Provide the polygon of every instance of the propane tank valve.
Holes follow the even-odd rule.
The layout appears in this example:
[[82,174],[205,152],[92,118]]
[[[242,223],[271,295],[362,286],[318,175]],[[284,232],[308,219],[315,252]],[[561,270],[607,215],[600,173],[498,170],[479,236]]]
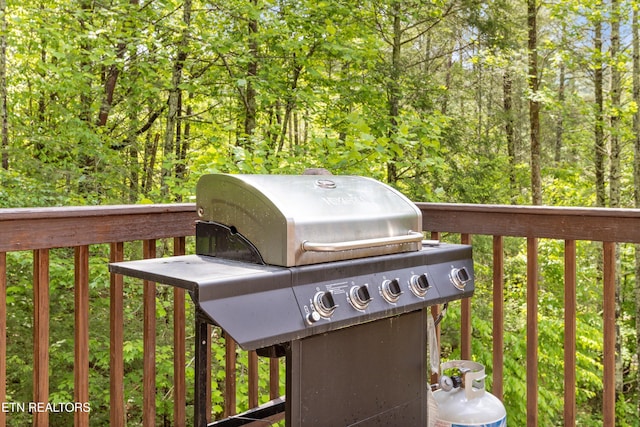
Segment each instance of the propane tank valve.
[[462,378],[459,376],[452,376],[442,375],[439,380],[439,386],[442,391],[448,392],[454,389],[459,388],[462,384]]

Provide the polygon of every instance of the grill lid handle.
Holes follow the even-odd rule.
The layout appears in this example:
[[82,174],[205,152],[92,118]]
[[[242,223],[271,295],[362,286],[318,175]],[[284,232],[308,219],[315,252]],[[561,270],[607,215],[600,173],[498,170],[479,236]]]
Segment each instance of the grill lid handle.
[[408,243],[414,243],[423,241],[424,237],[421,232],[408,231],[410,232],[406,235],[360,240],[331,243],[322,243],[303,241],[301,245],[303,251],[316,252],[337,252],[357,249],[377,247],[391,245],[396,245]]

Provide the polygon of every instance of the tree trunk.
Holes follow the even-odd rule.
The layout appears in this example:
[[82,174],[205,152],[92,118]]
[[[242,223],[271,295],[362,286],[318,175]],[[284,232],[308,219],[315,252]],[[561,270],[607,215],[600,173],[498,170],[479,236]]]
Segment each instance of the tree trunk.
[[515,148],[515,141],[514,118],[512,92],[512,81],[511,74],[507,69],[503,75],[503,106],[505,118],[505,131],[507,146],[507,150],[509,161],[509,178],[512,202],[517,197],[516,180],[516,172],[515,163],[516,159]]
[[527,0],[528,12],[528,17],[527,21],[528,29],[528,76],[530,93],[529,108],[531,159],[531,180],[532,204],[538,205],[542,204],[541,169],[540,158],[540,123],[539,119],[540,105],[537,95],[539,87],[538,74],[537,41],[537,0]]
[[554,157],[554,161],[558,167],[562,159],[563,136],[564,132],[564,114],[565,92],[565,66],[563,61],[561,61],[559,67],[558,96],[558,101],[560,109],[556,123],[556,136]]
[[[450,90],[452,79],[452,75],[454,60],[454,48],[451,48],[451,52],[447,56],[445,68],[445,81],[444,85],[446,89],[443,92],[442,97],[441,110],[443,115],[446,116],[448,113],[449,100],[450,94]],[[426,55],[429,55],[431,37],[429,35],[427,38],[428,42],[428,46],[426,50]],[[431,59],[427,57],[424,64],[428,64]],[[427,72],[429,70],[424,70]]]
[[[106,125],[113,102],[113,99],[117,82],[120,72],[120,66],[119,62],[123,59],[127,48],[127,43],[123,40],[118,43],[116,49],[116,57],[118,61],[114,62],[107,70],[105,78],[104,93],[103,99],[98,116],[97,125],[102,126]],[[133,24],[133,20],[131,20],[128,13],[122,25],[129,30]],[[130,0],[130,5],[135,6],[139,5],[139,0]]]
[[[610,39],[611,73],[610,89],[611,105],[610,123],[611,129],[611,148],[609,181],[610,207],[615,208],[620,207],[621,178],[620,173],[621,164],[620,157],[621,152],[620,139],[621,81],[621,73],[618,66],[620,47],[620,8],[618,0],[611,0],[611,32]],[[622,299],[619,269],[620,249],[617,245],[616,250],[616,290],[616,306],[615,310],[616,324],[616,348],[615,379],[616,389],[618,393],[622,392],[623,380],[622,338],[619,327],[620,314]]]
[[175,136],[178,128],[179,112],[181,92],[180,85],[182,81],[182,73],[188,53],[189,34],[191,18],[191,12],[192,0],[185,0],[183,7],[183,15],[184,29],[180,41],[178,45],[176,59],[173,67],[171,87],[167,102],[168,108],[166,126],[164,135],[163,148],[164,158],[162,163],[161,182],[161,191],[164,196],[168,194],[167,180],[173,173],[172,167],[174,158]]
[[[391,67],[388,84],[389,122],[390,127],[388,133],[389,138],[392,142],[397,131],[399,113],[401,96],[400,87],[401,65],[402,32],[401,23],[401,12],[399,2],[395,1],[392,4],[393,26],[393,33]],[[398,178],[398,174],[396,162],[398,155],[394,154],[392,159],[387,162],[387,182],[392,184],[396,182]]]
[[153,185],[153,172],[155,168],[156,159],[156,155],[160,138],[160,134],[155,134],[153,137],[149,132],[146,139],[144,156],[143,163],[143,170],[145,171],[145,175],[143,183],[143,194],[148,193],[151,189]]
[[[81,194],[87,194],[98,191],[101,183],[97,178],[98,164],[98,159],[97,150],[90,146],[91,139],[84,136],[79,138],[79,145],[84,147],[78,156],[77,163],[82,175],[84,179],[78,181],[78,192]],[[93,83],[92,78],[88,73],[85,73],[83,90],[80,95],[80,105],[79,118],[89,127],[93,124],[92,117],[92,103],[93,99],[92,88]],[[92,46],[89,38],[85,38],[81,43],[81,48],[83,57],[77,67],[83,70],[92,70],[94,65],[90,59],[94,46]],[[91,27],[91,22],[86,22],[85,17],[92,17],[93,7],[92,1],[88,0],[82,0],[80,6],[83,12],[79,20],[81,31],[86,35]],[[42,106],[44,112],[44,103]]]
[[[248,26],[249,36],[249,51],[250,59],[247,65],[247,78],[245,98],[245,110],[244,133],[244,138],[250,138],[255,134],[257,110],[256,93],[254,82],[258,73],[258,43],[256,39],[258,31],[258,20],[254,18],[249,18]],[[251,0],[252,5],[257,8],[257,0]],[[247,147],[251,144],[247,141],[243,146]],[[255,14],[250,15],[255,17]]]
[[618,0],[611,0],[611,32],[610,41],[611,71],[610,90],[611,112],[609,119],[611,128],[610,145],[611,150],[609,168],[609,199],[610,207],[615,208],[620,207],[620,156],[621,152],[620,141],[621,79],[621,74],[618,66],[620,46],[620,21]]
[[594,66],[595,126],[594,130],[595,146],[595,150],[594,154],[595,164],[596,196],[596,203],[598,207],[603,207],[606,205],[605,184],[605,160],[606,150],[604,138],[603,115],[603,66],[601,58],[602,56],[602,23],[599,19],[595,24],[594,35],[594,47],[596,58],[596,62]]
[[[180,150],[176,154],[179,160],[176,173],[179,180],[185,178],[187,169],[186,168],[186,159],[190,146],[191,126],[189,121],[185,121],[184,125],[184,129],[182,133],[182,137],[181,141]],[[193,109],[190,103],[186,110],[186,114],[189,118],[193,113]],[[193,95],[189,94],[190,99]]]
[[[638,19],[638,9],[634,7],[632,15],[632,50],[633,62],[632,85],[633,99],[637,105],[640,105],[640,39]],[[634,154],[634,191],[635,207],[640,209],[640,109],[637,109],[633,116]],[[636,360],[640,361],[640,245],[635,245],[635,252],[635,306],[636,340]],[[640,413],[640,391],[637,398],[637,412]],[[636,381],[640,386],[640,369],[638,369],[636,375]]]
[[8,128],[7,93],[7,81],[6,77],[7,73],[7,37],[6,4],[6,0],[0,0],[0,84],[0,120],[1,124],[0,147],[0,160],[2,169],[8,170],[9,166],[9,155],[8,151],[9,147]]
[[[289,128],[293,112],[297,105],[296,94],[296,90],[298,86],[299,79],[303,70],[303,64],[298,63],[296,55],[294,53],[293,58],[294,66],[290,89],[286,97],[285,112],[283,120],[282,120],[278,146],[277,147],[276,153],[279,153],[284,148],[284,144]],[[310,49],[307,55],[307,60],[311,57],[315,51],[316,45],[313,45]]]

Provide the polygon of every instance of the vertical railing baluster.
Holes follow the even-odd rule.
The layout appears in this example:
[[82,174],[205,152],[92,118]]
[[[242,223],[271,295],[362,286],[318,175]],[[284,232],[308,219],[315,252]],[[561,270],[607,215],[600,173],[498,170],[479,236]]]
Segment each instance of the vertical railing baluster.
[[[6,300],[7,276],[6,252],[0,252],[0,402],[6,402],[6,349],[7,345]],[[6,415],[5,411],[0,411],[0,427],[6,427]]]
[[236,342],[228,334],[224,334],[225,344],[225,400],[224,415],[227,417],[236,414]]
[[604,256],[603,305],[603,332],[604,336],[603,361],[603,425],[608,426],[615,426],[615,372],[616,342],[615,305],[616,292],[615,285],[615,275],[616,261],[615,257],[616,243],[612,242],[604,242],[603,247]]
[[[207,347],[207,354],[206,361],[207,359],[206,377],[205,392],[206,402],[206,406],[207,422],[211,422],[213,405],[212,402],[212,352],[211,343],[214,341],[211,339],[214,328],[211,324],[207,324],[207,335],[209,338],[209,344]],[[216,340],[216,345],[218,342]]]
[[576,308],[577,304],[576,289],[576,242],[573,240],[565,240],[565,289],[564,293],[565,297],[564,324],[565,333],[564,342],[564,426],[567,427],[575,426],[576,422],[576,341]]
[[[461,300],[461,359],[466,360],[471,360],[471,355],[472,351],[471,344],[472,329],[471,314],[471,298],[466,298]],[[470,234],[461,234],[461,244],[470,245],[472,240]]]
[[[81,246],[75,248],[75,302],[74,363],[74,394],[75,402],[85,403],[89,401],[89,246]],[[89,427],[89,411],[74,411],[74,426]]]
[[501,400],[503,399],[504,347],[504,240],[502,236],[493,236],[493,338],[493,376],[492,393]]
[[[34,402],[42,402],[46,404],[49,399],[49,249],[36,249],[34,253],[33,265],[34,269],[33,280],[34,315],[33,354],[34,359],[33,374],[33,396]],[[49,419],[47,411],[34,411],[33,416],[33,425],[39,427],[48,425]]]
[[[156,382],[155,378],[156,372],[155,360],[156,338],[156,286],[154,282],[143,280],[143,353],[144,357],[143,366],[143,426],[148,427],[155,427],[156,404],[155,402],[156,390]],[[156,257],[156,240],[145,240],[143,243],[143,258],[147,259]]]
[[[110,422],[110,426],[115,427],[124,427],[125,423],[124,394],[124,361],[123,357],[124,325],[123,295],[124,279],[122,275],[116,274],[111,274],[110,277]],[[121,241],[117,243],[112,243],[110,249],[110,262],[121,262],[124,258],[124,245]]]
[[269,381],[269,395],[270,399],[275,399],[280,396],[280,392],[279,381],[280,376],[279,374],[280,366],[279,359],[274,357],[269,359],[269,374],[270,372]]
[[[431,314],[435,320],[438,317],[441,311],[439,305],[432,305],[431,308]],[[439,347],[441,342],[441,328],[439,324],[438,324],[435,329],[436,340]],[[430,238],[433,240],[440,240],[441,236],[440,232],[431,231]],[[432,374],[430,378],[431,383],[434,384],[438,382],[438,377],[436,374]],[[441,367],[437,367],[438,373],[440,368]]]
[[527,370],[526,374],[527,382],[527,427],[538,427],[538,322],[537,318],[538,310],[538,239],[530,236],[527,240],[527,325],[526,329],[527,349]]
[[[186,427],[186,381],[185,371],[186,359],[186,326],[185,303],[185,290],[175,286],[173,290],[174,298],[174,333],[173,337],[174,347],[174,421],[175,427]],[[174,256],[185,255],[186,238],[177,236],[174,240]]]
[[248,383],[249,387],[248,394],[248,407],[253,408],[258,406],[259,388],[259,381],[258,377],[259,373],[258,366],[258,356],[256,351],[248,351]]

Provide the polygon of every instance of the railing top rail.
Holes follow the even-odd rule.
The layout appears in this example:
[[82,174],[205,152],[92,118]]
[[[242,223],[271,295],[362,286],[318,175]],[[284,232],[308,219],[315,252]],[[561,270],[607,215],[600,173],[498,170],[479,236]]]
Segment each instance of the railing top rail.
[[[176,204],[126,205],[0,209],[0,252],[74,246],[146,239],[193,235],[196,216],[194,203]],[[423,211],[423,229],[447,232],[509,236],[552,238],[556,239],[606,241],[640,243],[640,209],[627,209],[461,204],[418,202],[418,207]]]
[[640,209],[626,208],[577,207],[563,206],[512,205],[488,204],[442,203],[420,202],[416,202],[417,206],[424,210],[433,211],[449,211],[454,210],[463,212],[492,213],[525,214],[523,213],[538,215],[563,216],[609,217],[621,217],[640,218]]
[[0,209],[0,252],[79,246],[93,244],[119,242],[193,235],[195,231],[194,224],[197,218],[195,204],[167,204],[165,205],[123,205],[101,206],[62,207],[19,209]]
[[423,229],[460,233],[507,236],[534,237],[570,240],[584,240],[635,243],[640,243],[640,209],[630,209],[528,206],[423,203],[416,203],[423,213]]
[[136,214],[151,214],[166,213],[189,212],[195,212],[195,204],[191,203],[176,203],[172,204],[151,204],[127,205],[75,206],[51,207],[23,208],[6,208],[0,209],[0,222],[5,221],[19,220],[61,218],[74,218],[105,216],[112,216]]

